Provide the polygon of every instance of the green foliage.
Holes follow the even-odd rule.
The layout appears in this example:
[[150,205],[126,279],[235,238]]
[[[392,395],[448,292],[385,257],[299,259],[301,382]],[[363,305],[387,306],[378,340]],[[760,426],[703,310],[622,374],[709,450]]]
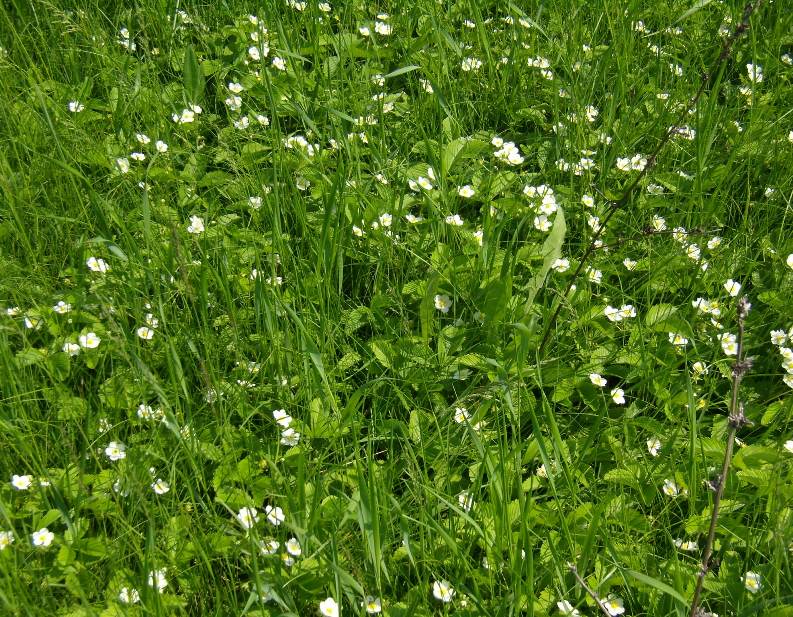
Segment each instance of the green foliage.
[[[717,527],[713,571],[705,578],[704,607],[722,615],[793,613],[793,396],[792,256],[793,129],[793,18],[782,1],[764,6],[695,107],[684,113],[743,8],[731,2],[589,3],[573,0],[535,4],[418,0],[410,5],[350,3],[263,2],[255,18],[242,3],[98,5],[12,1],[0,17],[0,268],[0,612],[4,615],[314,615],[329,597],[347,614],[364,614],[367,595],[389,615],[559,615],[564,601],[589,616],[600,611],[567,567],[572,562],[598,597],[622,602],[628,615],[686,615],[713,509],[710,484],[722,466],[728,422],[736,296],[747,294],[753,303],[745,338],[754,364],[739,393],[752,424],[740,432]],[[610,215],[609,204],[629,187],[668,128],[683,122],[623,208]],[[591,258],[580,261],[608,215]]]

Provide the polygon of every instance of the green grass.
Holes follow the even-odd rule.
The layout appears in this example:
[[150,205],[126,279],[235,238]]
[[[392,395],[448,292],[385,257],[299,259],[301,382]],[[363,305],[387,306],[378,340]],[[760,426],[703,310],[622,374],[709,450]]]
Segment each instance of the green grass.
[[[557,615],[564,600],[588,616],[601,611],[567,567],[572,562],[596,596],[621,598],[628,616],[688,615],[711,513],[712,482],[725,456],[732,362],[717,337],[737,331],[736,302],[723,285],[732,278],[752,302],[745,343],[754,363],[739,392],[752,424],[741,430],[719,517],[712,571],[706,577],[702,606],[719,615],[793,616],[793,406],[783,348],[793,346],[793,114],[793,16],[782,1],[764,3],[685,121],[695,138],[673,137],[605,230],[587,266],[603,276],[598,284],[585,271],[564,295],[600,221],[640,173],[618,170],[618,158],[652,153],[700,87],[743,8],[738,2],[490,2],[334,3],[330,12],[269,0],[256,9],[235,1],[183,4],[13,1],[0,11],[0,528],[0,611],[4,615],[314,615],[333,597],[343,615],[365,614],[364,597],[379,597],[387,615]],[[496,136],[518,147],[519,164],[498,161]],[[633,306],[637,316],[611,322],[603,309]],[[434,598],[433,584],[445,580],[455,591],[450,603]],[[542,231],[541,201],[523,188],[550,186]],[[259,520],[249,530],[237,519],[242,508],[256,508]],[[34,546],[31,534],[45,527],[55,535],[49,546]],[[696,298],[718,301],[718,316],[696,309]],[[105,452],[111,442],[124,443],[126,457],[113,461]],[[150,573],[166,568],[163,592],[148,584]],[[272,415],[280,408],[290,415],[293,436]],[[190,123],[175,122],[191,104],[202,107]],[[746,63],[762,66],[763,80],[752,85]],[[761,575],[756,594],[743,583],[747,571]],[[266,507],[282,508],[282,524],[267,521]],[[105,259],[110,271],[91,271],[90,257]],[[93,349],[78,337],[90,333],[101,339]],[[280,544],[273,556],[260,548],[272,539]],[[676,539],[697,544],[693,551],[675,548]],[[288,539],[301,546],[289,565]],[[624,405],[612,400],[612,388],[624,390]],[[670,333],[687,338],[686,346],[671,344]]]

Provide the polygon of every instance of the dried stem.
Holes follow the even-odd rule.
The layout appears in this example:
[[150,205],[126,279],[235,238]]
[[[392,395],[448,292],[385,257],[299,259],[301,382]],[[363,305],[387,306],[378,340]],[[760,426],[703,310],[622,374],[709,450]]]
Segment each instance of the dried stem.
[[[720,53],[711,72],[703,74],[699,89],[686,106],[682,109],[676,122],[666,130],[665,134],[649,157],[645,166],[617,200],[611,202],[607,212],[568,283],[562,297],[567,297],[575,281],[583,270],[589,259],[596,249],[595,243],[600,239],[608,223],[617,211],[626,205],[643,179],[654,166],[661,151],[677,131],[677,127],[683,123],[690,109],[695,108],[700,99],[707,89],[712,77],[718,74],[722,66],[730,56],[735,43],[749,28],[751,15],[759,8],[764,0],[755,0],[745,6],[742,19],[733,32],[724,42]],[[538,355],[541,355],[550,337],[552,330],[561,310],[563,303],[559,302],[551,316],[538,349]]]
[[596,603],[602,613],[608,617],[611,616],[604,606],[602,601],[596,592],[591,589],[580,575],[575,564],[568,563],[568,569],[572,572],[578,583]]
[[751,366],[751,359],[743,357],[744,322],[750,306],[745,296],[738,301],[738,329],[736,358],[732,372],[732,388],[730,404],[729,429],[725,454],[720,475],[711,485],[715,492],[709,530],[690,611],[690,617],[696,617],[698,609],[705,577],[709,571],[721,501],[730,467],[737,430],[747,424],[742,403],[738,401],[739,388],[742,379]]

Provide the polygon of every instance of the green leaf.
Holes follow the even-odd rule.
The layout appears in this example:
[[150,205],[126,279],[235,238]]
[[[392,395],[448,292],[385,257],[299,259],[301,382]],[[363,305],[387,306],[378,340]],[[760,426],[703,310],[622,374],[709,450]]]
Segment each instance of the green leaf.
[[536,297],[540,290],[544,287],[547,276],[555,260],[561,257],[562,253],[562,248],[566,232],[566,224],[563,209],[560,207],[557,212],[552,229],[543,244],[542,248],[543,264],[540,270],[529,282],[527,291],[526,314],[530,313]]
[[687,600],[676,590],[667,584],[643,573],[632,570],[623,570],[624,573],[640,582],[656,589],[672,597],[683,605],[687,605]]
[[402,67],[391,72],[383,76],[385,80],[388,79],[411,72],[421,68],[419,65],[407,65],[409,66]]
[[204,87],[204,77],[192,46],[188,45],[185,51],[183,74],[183,82],[185,93],[188,98],[188,103],[199,103]]
[[645,317],[645,324],[649,327],[655,326],[669,319],[679,309],[669,304],[659,304],[651,307],[648,311]]

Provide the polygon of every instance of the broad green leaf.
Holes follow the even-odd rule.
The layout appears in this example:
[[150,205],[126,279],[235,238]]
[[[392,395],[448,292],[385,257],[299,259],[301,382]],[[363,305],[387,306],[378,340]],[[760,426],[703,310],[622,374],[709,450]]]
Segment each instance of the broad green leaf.
[[188,103],[196,103],[200,102],[204,87],[204,76],[192,46],[188,45],[185,51],[183,74],[183,82],[185,93],[188,99]]
[[561,257],[564,240],[566,232],[566,224],[563,210],[560,206],[558,210],[551,230],[544,242],[542,248],[543,263],[539,271],[530,281],[527,288],[527,300],[525,304],[525,314],[530,314],[537,294],[544,287],[547,276],[555,260]]

